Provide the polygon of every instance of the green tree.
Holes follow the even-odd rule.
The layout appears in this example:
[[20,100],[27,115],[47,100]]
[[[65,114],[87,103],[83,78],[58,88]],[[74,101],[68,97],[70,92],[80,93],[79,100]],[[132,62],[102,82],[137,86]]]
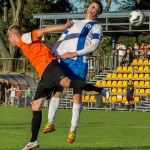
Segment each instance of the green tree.
[[[69,2],[69,0],[57,0],[55,3],[55,0],[46,0],[42,1],[38,0],[0,0],[0,31],[1,29],[0,36],[0,53],[2,58],[14,58],[18,57],[18,48],[16,48],[11,45],[6,37],[6,31],[9,25],[13,24],[17,24],[24,28],[22,29],[25,31],[33,30],[31,29],[36,28],[38,28],[38,25],[37,20],[34,20],[32,15],[35,13],[35,14],[40,13],[64,12],[68,12],[71,11],[73,7],[72,6]],[[10,71],[12,69],[11,65],[10,67]]]

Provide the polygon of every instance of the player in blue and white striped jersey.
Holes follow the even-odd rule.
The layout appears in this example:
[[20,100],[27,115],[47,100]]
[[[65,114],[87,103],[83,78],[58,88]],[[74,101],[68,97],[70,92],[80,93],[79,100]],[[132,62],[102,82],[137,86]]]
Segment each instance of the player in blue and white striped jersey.
[[[57,56],[61,56],[60,62],[61,68],[66,75],[67,76],[71,79],[76,80],[85,80],[87,74],[88,64],[87,62],[89,53],[95,51],[103,35],[102,30],[102,26],[94,20],[102,13],[103,8],[101,2],[98,0],[93,0],[91,4],[89,6],[87,10],[85,19],[83,20],[73,20],[74,23],[72,27],[64,31],[64,32],[57,42],[53,48],[53,53]],[[71,126],[69,134],[67,138],[67,142],[70,143],[74,142],[75,138],[75,133],[77,125],[78,124],[81,110],[80,106],[81,96],[81,91],[75,90],[73,90],[73,102],[72,117]],[[50,132],[55,130],[54,125],[54,119],[57,111],[59,107],[61,95],[63,90],[63,88],[59,87],[56,91],[55,95],[53,96],[49,105],[48,120],[48,122],[43,130],[44,133]],[[103,89],[101,93],[105,92]]]

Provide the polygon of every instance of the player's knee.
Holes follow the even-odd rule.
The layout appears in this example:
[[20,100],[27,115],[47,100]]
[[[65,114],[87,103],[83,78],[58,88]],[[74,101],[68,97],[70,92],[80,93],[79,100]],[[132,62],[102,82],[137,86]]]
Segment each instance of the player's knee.
[[60,82],[60,85],[65,88],[68,88],[70,84],[70,80],[71,81],[68,77],[64,77]]
[[41,110],[42,102],[40,102],[37,100],[36,100],[32,102],[32,110],[35,111],[40,111]]
[[74,94],[73,97],[73,102],[77,104],[80,104],[81,102],[81,95],[79,94]]
[[35,111],[40,111],[41,110],[40,106],[34,103],[34,105],[32,102],[32,110]]

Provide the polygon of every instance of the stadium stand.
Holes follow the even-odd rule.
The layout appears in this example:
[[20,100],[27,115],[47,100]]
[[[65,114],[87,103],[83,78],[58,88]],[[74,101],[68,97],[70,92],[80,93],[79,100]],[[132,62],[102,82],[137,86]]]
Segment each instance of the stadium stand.
[[[134,59],[130,66],[117,66],[119,67],[115,70],[114,70],[112,74],[110,73],[107,74],[106,78],[103,78],[101,82],[102,84],[95,84],[98,86],[106,87],[108,88],[110,93],[109,100],[110,102],[115,103],[126,103],[126,89],[128,80],[132,79],[134,87],[134,94],[135,94],[134,98],[134,102],[138,104],[141,101],[147,101],[150,96],[150,60],[146,59],[145,60],[139,59]],[[106,102],[104,98],[103,99],[104,104]],[[100,83],[100,81],[96,81],[98,82]]]

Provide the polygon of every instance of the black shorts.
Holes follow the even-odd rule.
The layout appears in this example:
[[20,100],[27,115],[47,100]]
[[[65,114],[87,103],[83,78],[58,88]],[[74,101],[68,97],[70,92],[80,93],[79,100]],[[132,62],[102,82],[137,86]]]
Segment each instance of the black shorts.
[[48,97],[55,89],[59,84],[60,86],[60,82],[65,76],[62,70],[60,69],[59,64],[56,60],[53,60],[52,62],[48,64],[43,73],[41,79],[38,84],[37,89],[35,93],[34,100],[36,100],[40,98]]

